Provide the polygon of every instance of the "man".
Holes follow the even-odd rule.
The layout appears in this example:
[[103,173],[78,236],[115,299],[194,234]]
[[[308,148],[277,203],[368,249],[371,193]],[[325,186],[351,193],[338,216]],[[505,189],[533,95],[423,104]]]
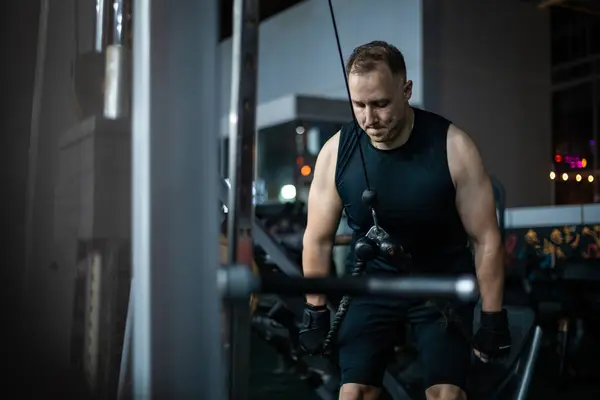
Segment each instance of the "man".
[[[303,241],[303,268],[305,277],[316,277],[328,274],[334,236],[344,208],[356,241],[374,225],[369,209],[360,199],[368,184],[377,194],[376,211],[378,223],[405,252],[410,254],[410,263],[403,257],[381,255],[367,264],[365,274],[388,276],[403,274],[460,274],[476,272],[482,300],[482,327],[474,338],[470,338],[474,306],[436,300],[353,298],[337,338],[342,383],[340,400],[378,399],[385,368],[404,324],[411,323],[424,372],[424,381],[427,399],[465,399],[466,378],[473,350],[484,362],[506,354],[510,348],[510,336],[505,312],[502,307],[504,277],[501,241],[497,223],[492,187],[475,144],[468,135],[441,116],[411,107],[412,82],[407,79],[403,54],[392,45],[378,41],[357,47],[347,62],[346,68],[352,104],[359,128],[352,122],[346,125],[325,144],[318,156],[308,202],[308,222]],[[318,352],[331,322],[324,295],[308,295],[301,341],[309,351]],[[474,244],[474,260],[468,242]]]

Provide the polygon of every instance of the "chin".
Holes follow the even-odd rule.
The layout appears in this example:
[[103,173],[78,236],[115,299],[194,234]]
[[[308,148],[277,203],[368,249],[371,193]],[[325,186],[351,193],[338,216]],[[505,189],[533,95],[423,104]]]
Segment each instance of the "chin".
[[389,132],[386,130],[380,130],[376,131],[367,131],[368,136],[373,140],[376,141],[380,141],[384,140],[389,137]]
[[387,132],[385,133],[373,134],[369,134],[370,139],[374,142],[381,143],[389,142],[393,138]]

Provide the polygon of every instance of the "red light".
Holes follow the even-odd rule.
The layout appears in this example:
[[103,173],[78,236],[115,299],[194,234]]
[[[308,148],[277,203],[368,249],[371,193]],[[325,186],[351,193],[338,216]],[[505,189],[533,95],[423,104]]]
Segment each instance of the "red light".
[[562,162],[562,156],[560,154],[556,154],[558,155],[555,155],[554,159],[556,163],[558,163]]
[[304,158],[300,156],[298,158],[297,156],[296,162],[298,166],[303,165],[304,163]]

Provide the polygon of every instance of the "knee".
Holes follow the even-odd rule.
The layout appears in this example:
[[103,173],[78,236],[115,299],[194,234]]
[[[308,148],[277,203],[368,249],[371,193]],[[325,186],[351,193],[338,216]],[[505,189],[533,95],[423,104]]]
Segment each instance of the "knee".
[[426,396],[427,400],[465,400],[467,399],[466,395],[462,389],[457,386],[448,384],[439,384],[429,387],[426,391]]
[[380,390],[379,388],[372,386],[351,383],[342,385],[340,392],[339,400],[375,400],[378,398]]

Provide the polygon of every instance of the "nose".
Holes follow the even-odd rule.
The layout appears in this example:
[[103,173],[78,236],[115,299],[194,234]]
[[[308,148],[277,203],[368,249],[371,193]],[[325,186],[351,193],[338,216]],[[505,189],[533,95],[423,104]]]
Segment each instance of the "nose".
[[365,110],[365,126],[371,126],[375,121],[376,123],[376,115],[374,111],[371,107],[366,107]]

